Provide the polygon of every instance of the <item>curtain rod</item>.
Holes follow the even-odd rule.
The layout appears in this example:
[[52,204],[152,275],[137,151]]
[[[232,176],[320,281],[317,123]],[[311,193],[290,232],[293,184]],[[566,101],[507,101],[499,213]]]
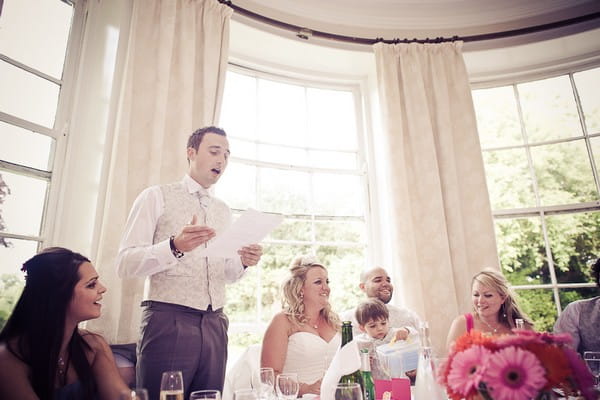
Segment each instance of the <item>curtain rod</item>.
[[243,8],[232,3],[232,0],[218,0],[219,2],[228,6],[238,13],[244,16],[272,26],[294,32],[301,39],[307,40],[312,37],[317,37],[332,40],[364,45],[372,45],[379,42],[390,44],[405,43],[435,43],[459,41],[468,42],[473,42],[504,38],[528,34],[567,26],[589,21],[596,19],[600,19],[600,12],[596,12],[564,20],[519,29],[466,36],[460,36],[456,35],[448,38],[442,37],[419,39],[400,38],[386,39],[379,37],[374,39],[341,35],[311,29],[291,24],[270,18]]

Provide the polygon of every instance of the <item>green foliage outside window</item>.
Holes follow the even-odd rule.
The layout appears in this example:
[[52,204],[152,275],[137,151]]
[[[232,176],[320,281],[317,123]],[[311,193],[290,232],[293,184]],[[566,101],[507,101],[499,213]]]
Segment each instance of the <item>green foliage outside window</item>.
[[24,287],[24,283],[22,279],[15,274],[2,274],[0,277],[0,329],[3,328],[15,305]]

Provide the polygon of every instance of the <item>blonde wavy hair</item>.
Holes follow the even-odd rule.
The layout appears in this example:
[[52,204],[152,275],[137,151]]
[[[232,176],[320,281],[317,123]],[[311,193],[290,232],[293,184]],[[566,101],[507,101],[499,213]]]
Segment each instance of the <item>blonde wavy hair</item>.
[[474,276],[471,283],[471,287],[477,280],[477,282],[498,292],[505,299],[498,312],[499,316],[499,322],[512,329],[516,327],[515,319],[523,319],[525,326],[533,327],[533,322],[521,309],[517,302],[516,294],[504,276],[498,271],[490,269],[485,269]]
[[[290,321],[297,326],[301,326],[307,323],[307,319],[304,313],[305,308],[301,292],[305,282],[309,270],[316,267],[326,270],[325,266],[321,263],[312,255],[296,256],[290,265],[290,271],[291,275],[283,282],[282,286],[283,310],[287,315]],[[327,306],[320,311],[320,317],[337,330],[339,330],[341,323],[337,314],[331,309],[331,305],[327,303]]]

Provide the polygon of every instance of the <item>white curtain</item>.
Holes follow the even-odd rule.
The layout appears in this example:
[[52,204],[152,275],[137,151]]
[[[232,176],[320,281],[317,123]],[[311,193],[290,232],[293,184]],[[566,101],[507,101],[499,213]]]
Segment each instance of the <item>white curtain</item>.
[[122,280],[117,277],[115,263],[119,243],[130,207],[138,194],[145,188],[151,185],[179,180],[187,170],[186,141],[194,129],[217,123],[224,86],[229,46],[229,21],[233,10],[215,0],[134,0],[125,72],[119,106],[98,251],[95,260],[101,279],[109,289],[103,300],[103,314],[100,319],[88,322],[87,328],[103,334],[111,343],[127,343],[137,341],[141,311],[140,304],[143,288],[143,279]]
[[440,355],[444,350],[447,333],[452,319],[461,313],[470,311],[470,282],[473,275],[484,267],[499,268],[492,217],[469,82],[461,50],[462,42],[437,44],[399,44],[391,45],[379,43],[374,46],[379,93],[383,119],[388,177],[390,191],[392,238],[396,275],[402,283],[407,306],[415,310],[429,322],[433,342]]

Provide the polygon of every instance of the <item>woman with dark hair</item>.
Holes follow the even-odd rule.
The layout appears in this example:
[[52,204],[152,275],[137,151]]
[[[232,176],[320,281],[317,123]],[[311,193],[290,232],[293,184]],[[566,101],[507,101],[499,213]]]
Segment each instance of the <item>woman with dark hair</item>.
[[[600,351],[600,295],[592,298],[574,301],[568,304],[559,317],[554,326],[554,333],[569,333],[573,339],[572,345],[582,356],[585,351]],[[592,265],[592,276],[595,281],[598,288],[600,288],[600,258]]]
[[98,275],[88,258],[64,248],[55,247],[44,250],[26,262],[22,269],[27,275],[24,289],[0,336],[0,399],[51,399],[118,399],[120,394],[128,390],[119,375],[109,346],[101,336],[78,328],[78,322],[100,317],[101,311],[100,301],[106,289],[98,280]]
[[515,293],[504,276],[496,270],[486,269],[475,275],[472,279],[472,294],[473,312],[456,317],[451,326],[447,339],[447,346],[449,350],[457,338],[470,331],[475,330],[492,335],[509,334],[516,326],[516,319],[523,319],[524,329],[533,329],[533,323],[521,309],[517,302]]
[[300,256],[293,260],[290,267],[290,275],[283,284],[283,310],[274,316],[265,333],[263,340],[261,359],[261,367],[272,367],[276,375],[283,373],[297,373],[300,382],[299,397],[307,393],[319,394],[321,381],[332,359],[341,344],[341,337],[338,332],[341,324],[339,318],[331,309],[329,298],[330,290],[327,269],[312,256]]

